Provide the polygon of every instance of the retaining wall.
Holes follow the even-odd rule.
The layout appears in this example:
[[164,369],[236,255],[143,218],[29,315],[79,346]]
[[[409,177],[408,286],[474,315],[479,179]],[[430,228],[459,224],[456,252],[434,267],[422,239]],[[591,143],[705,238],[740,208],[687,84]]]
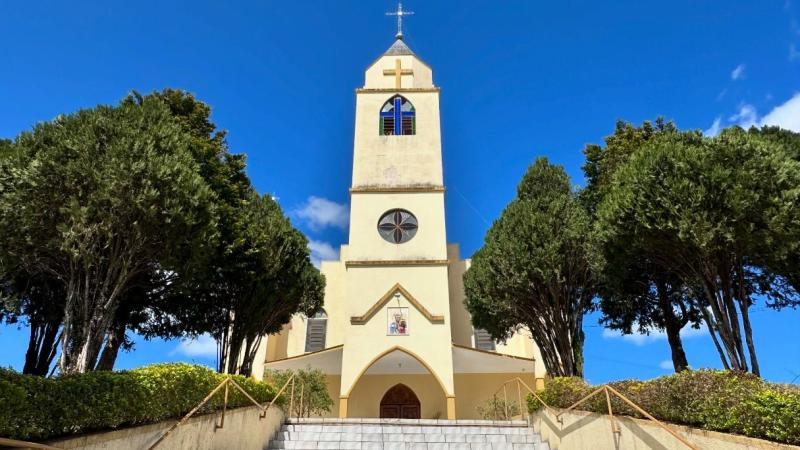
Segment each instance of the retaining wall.
[[[270,440],[282,424],[284,416],[280,408],[270,408],[263,419],[259,419],[259,410],[254,407],[239,408],[227,411],[223,428],[217,430],[216,425],[219,421],[220,413],[204,415],[190,418],[187,422],[175,429],[157,448],[167,450],[222,450],[227,449],[258,450],[267,449]],[[176,420],[171,420],[153,424],[51,441],[49,445],[63,449],[101,450],[147,450]]]
[[[603,415],[577,411],[562,415],[563,423],[559,423],[551,413],[541,410],[532,416],[532,423],[536,432],[540,433],[543,440],[547,440],[552,450],[687,450],[687,447],[670,434],[650,421],[625,417],[614,417],[622,433],[616,434],[611,432],[610,417]],[[800,450],[800,447],[775,443],[763,440],[675,425],[668,425],[698,449],[707,450]]]

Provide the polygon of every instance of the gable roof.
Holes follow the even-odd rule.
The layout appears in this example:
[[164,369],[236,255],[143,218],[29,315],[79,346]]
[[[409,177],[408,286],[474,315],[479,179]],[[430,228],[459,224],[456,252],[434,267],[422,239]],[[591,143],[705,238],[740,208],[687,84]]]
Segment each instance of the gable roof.
[[415,55],[414,53],[401,38],[395,39],[395,41],[384,54],[384,56],[410,55]]
[[417,300],[404,288],[398,282],[385,294],[367,311],[362,316],[351,316],[351,324],[358,325],[362,325],[366,323],[384,306],[390,301],[394,294],[398,292],[427,319],[432,323],[444,323],[444,315],[433,315]]

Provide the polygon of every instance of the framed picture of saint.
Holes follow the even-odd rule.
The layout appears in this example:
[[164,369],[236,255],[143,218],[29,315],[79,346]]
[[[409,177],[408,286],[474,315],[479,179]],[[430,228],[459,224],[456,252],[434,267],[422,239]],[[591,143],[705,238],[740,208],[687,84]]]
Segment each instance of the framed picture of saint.
[[387,335],[392,336],[405,336],[409,334],[408,325],[408,307],[389,307],[387,310],[387,320],[388,324],[387,331]]

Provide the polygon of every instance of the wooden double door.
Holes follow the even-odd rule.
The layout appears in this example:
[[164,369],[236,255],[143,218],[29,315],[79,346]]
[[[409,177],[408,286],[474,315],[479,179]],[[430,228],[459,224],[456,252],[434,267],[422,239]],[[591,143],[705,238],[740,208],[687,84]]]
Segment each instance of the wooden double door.
[[380,404],[380,418],[387,418],[419,419],[421,415],[420,403],[417,397],[412,390],[403,384],[397,384],[387,391],[383,397]]

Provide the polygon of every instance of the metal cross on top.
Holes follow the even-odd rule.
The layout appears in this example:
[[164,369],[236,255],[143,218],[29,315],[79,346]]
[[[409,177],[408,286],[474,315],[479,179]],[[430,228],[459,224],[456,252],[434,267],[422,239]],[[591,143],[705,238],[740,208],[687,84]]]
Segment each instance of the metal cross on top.
[[398,8],[396,12],[387,12],[386,15],[389,16],[397,16],[397,33],[396,37],[399,39],[403,39],[402,25],[402,21],[404,16],[409,16],[414,15],[414,11],[404,11],[402,7],[402,2],[398,0]]
[[409,69],[402,69],[401,59],[397,57],[395,64],[395,69],[384,69],[383,73],[385,77],[386,76],[395,76],[395,89],[401,89],[402,75],[413,75],[413,70]]

